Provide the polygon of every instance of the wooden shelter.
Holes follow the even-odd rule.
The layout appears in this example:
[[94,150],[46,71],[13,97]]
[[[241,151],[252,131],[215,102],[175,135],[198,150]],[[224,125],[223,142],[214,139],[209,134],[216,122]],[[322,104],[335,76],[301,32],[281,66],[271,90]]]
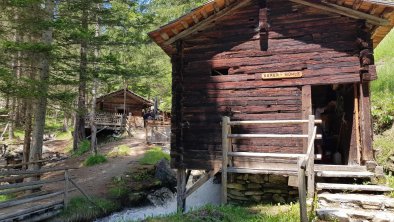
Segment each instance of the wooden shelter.
[[134,116],[138,116],[142,117],[144,109],[150,108],[153,104],[152,102],[144,98],[129,90],[122,89],[102,96],[97,99],[97,105],[98,111],[102,112],[111,113],[123,114],[124,113],[128,115],[130,112]]
[[[144,98],[129,90],[122,89],[105,95],[97,98],[96,108],[97,107],[95,119],[95,123],[99,129],[103,129],[122,130],[133,126],[136,127],[143,127],[143,111],[153,106],[152,102]],[[86,119],[86,128],[90,128],[90,117],[88,114],[85,119]]]
[[[252,169],[258,172],[291,175],[293,171],[297,173],[297,162],[285,159],[290,155],[305,154],[311,141],[302,136],[293,136],[308,133],[307,120],[311,114],[322,120],[322,125],[317,127],[317,134],[323,135],[312,148],[323,157],[313,162],[329,165],[338,164],[342,166],[363,165],[373,160],[372,138],[373,134],[370,107],[370,82],[377,78],[373,55],[373,50],[394,25],[394,2],[372,0],[213,0],[186,15],[150,33],[150,37],[171,57],[173,66],[173,92],[171,164],[178,169],[178,185],[182,186],[186,177],[183,172],[187,169],[222,170],[228,165],[234,167],[233,172],[252,172],[243,169]],[[238,125],[236,121],[264,121],[281,120],[260,126],[253,124]],[[235,153],[229,162],[222,149],[226,144],[231,152],[243,152],[246,159]],[[222,129],[224,115],[230,117],[231,132]],[[294,135],[287,139],[275,137],[271,134]],[[258,160],[248,153],[260,153]],[[291,120],[302,120],[299,125],[292,124]],[[270,157],[280,157],[268,164]],[[314,172],[309,172],[309,179],[314,177]],[[184,193],[180,193],[181,198],[185,198]]]

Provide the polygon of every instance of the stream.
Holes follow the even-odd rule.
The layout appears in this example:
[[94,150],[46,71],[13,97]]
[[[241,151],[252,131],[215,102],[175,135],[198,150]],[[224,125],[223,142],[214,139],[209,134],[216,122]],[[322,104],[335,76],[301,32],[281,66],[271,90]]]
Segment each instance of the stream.
[[[176,194],[171,194],[173,195],[168,195],[166,200],[159,199],[149,198],[153,205],[144,207],[135,208],[127,209],[121,212],[115,213],[107,217],[99,219],[94,222],[123,222],[140,221],[153,216],[153,217],[172,214],[176,212],[177,207],[176,200]],[[196,191],[187,198],[186,205],[186,211],[198,208],[208,204],[215,205],[220,204],[220,184],[215,184],[212,178],[202,186]]]

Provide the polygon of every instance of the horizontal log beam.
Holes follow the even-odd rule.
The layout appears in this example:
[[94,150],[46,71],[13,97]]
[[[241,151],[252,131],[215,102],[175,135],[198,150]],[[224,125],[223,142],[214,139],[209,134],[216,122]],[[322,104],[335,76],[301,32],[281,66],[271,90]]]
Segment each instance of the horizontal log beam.
[[[238,125],[252,125],[269,124],[299,124],[308,123],[308,120],[269,120],[265,121],[232,121],[228,124],[233,126]],[[323,122],[320,120],[316,120],[315,122],[316,124],[320,124]]]
[[289,0],[292,1],[292,2],[308,6],[326,11],[339,14],[342,15],[356,19],[363,19],[372,24],[382,26],[386,26],[390,24],[389,20],[385,19],[372,15],[359,11],[335,4],[330,3],[326,2],[318,3],[314,3],[304,0]]
[[304,154],[291,154],[273,153],[265,153],[247,152],[230,152],[229,151],[228,156],[237,157],[258,157],[277,158],[295,158],[306,157],[306,155]]
[[[229,133],[228,138],[240,139],[244,139],[261,138],[308,138],[308,135],[298,134],[230,134]],[[316,139],[321,139],[322,137],[322,135],[318,135],[317,134]]]

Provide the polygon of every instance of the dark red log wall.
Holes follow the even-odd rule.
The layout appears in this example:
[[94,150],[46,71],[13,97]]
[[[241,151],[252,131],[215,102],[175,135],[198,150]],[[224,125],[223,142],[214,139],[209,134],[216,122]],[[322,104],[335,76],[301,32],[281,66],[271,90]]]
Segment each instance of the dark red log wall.
[[[172,147],[173,167],[181,166],[192,169],[210,169],[221,160],[221,116],[230,115],[232,120],[302,119],[302,85],[360,82],[360,68],[359,51],[356,41],[362,22],[335,14],[328,13],[287,1],[269,0],[265,6],[257,1],[246,7],[230,14],[219,20],[212,26],[183,40],[181,51],[182,64],[175,73],[181,80],[176,83],[182,85],[181,95],[176,95],[179,99],[175,115],[182,117],[182,124],[173,127],[176,133],[173,139],[181,137],[176,145]],[[303,152],[302,140],[244,140],[234,141],[235,150],[265,152],[298,153]],[[302,133],[301,127],[293,126],[269,126],[265,128],[249,127],[235,130],[235,132],[288,133]],[[261,80],[261,72],[303,71],[304,78],[276,80]],[[228,69],[228,75],[212,76],[213,69],[223,72]]]

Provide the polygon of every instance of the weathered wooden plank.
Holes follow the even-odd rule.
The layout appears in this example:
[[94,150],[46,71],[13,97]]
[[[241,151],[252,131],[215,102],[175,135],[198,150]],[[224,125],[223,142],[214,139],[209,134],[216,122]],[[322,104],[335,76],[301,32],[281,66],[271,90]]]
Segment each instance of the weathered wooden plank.
[[221,196],[221,203],[223,204],[227,204],[227,181],[228,177],[227,172],[229,162],[228,159],[229,145],[230,147],[228,136],[230,132],[230,127],[229,122],[230,124],[230,118],[226,116],[222,118],[222,169],[221,167],[222,175]]
[[393,189],[389,187],[385,186],[373,185],[368,185],[348,184],[344,184],[326,183],[317,183],[317,187],[316,185],[317,190],[333,190],[350,191],[379,192],[389,192],[393,191]]

